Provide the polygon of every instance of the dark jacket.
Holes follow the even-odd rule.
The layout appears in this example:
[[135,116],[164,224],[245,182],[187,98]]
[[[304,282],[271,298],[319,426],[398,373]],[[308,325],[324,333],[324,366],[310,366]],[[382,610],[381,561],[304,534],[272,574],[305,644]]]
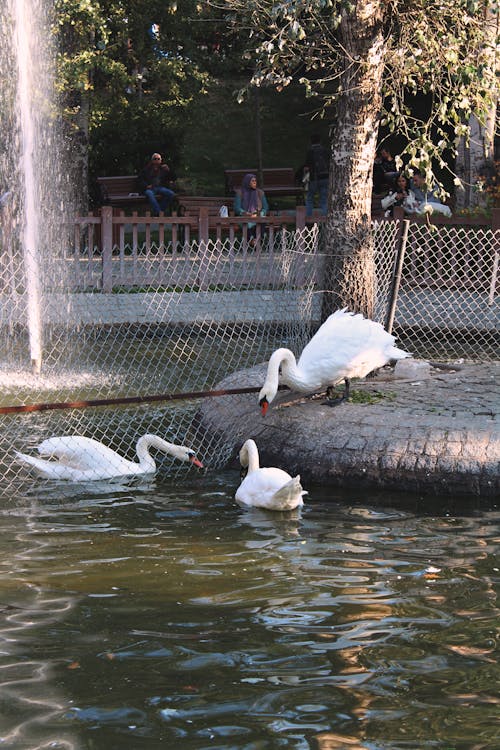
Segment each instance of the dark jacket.
[[305,165],[309,170],[311,179],[323,179],[328,178],[329,172],[329,152],[321,143],[314,143],[309,148],[306,156]]
[[156,187],[165,187],[170,188],[172,183],[175,179],[175,176],[166,164],[162,164],[158,166],[153,162],[148,162],[138,175],[138,188],[139,192],[144,193],[147,188],[151,185],[153,190]]

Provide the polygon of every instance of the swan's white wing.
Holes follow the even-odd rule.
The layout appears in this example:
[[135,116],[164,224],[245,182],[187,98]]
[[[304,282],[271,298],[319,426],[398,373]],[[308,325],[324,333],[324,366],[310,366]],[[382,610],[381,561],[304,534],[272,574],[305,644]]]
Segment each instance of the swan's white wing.
[[384,365],[391,359],[408,355],[394,347],[395,337],[385,331],[382,325],[359,314],[354,315],[341,310],[331,315],[325,322],[304,349],[298,361],[298,366],[311,383],[325,385],[329,384],[334,385],[345,378],[363,377],[373,370]]
[[[236,492],[235,499],[242,504],[253,507],[258,507],[272,509],[286,509],[302,504],[301,494],[296,498],[297,502],[293,505],[284,505],[285,498],[289,501],[290,490],[285,490],[283,495],[276,496],[285,486],[294,481],[288,473],[278,468],[268,467],[256,470],[247,475]],[[299,492],[303,492],[301,486]]]
[[82,436],[59,436],[46,439],[38,446],[39,453],[43,456],[56,456],[60,462],[66,466],[80,471],[95,470],[103,466],[119,466],[124,460],[114,451],[96,440]]
[[302,497],[308,492],[303,489],[300,480],[300,475],[298,475],[291,479],[272,496],[271,502],[274,509],[287,510],[302,506],[303,502]]
[[379,324],[363,318],[360,314],[356,315],[342,311],[337,311],[325,321],[303,350],[299,360],[300,364],[328,351],[341,349],[344,357],[349,353],[358,351],[360,346],[369,344],[375,333],[379,333],[378,329],[387,336],[389,336]]
[[40,476],[51,479],[56,479],[77,480],[82,478],[82,473],[69,466],[65,465],[58,461],[48,460],[16,451],[16,454],[20,460],[33,468]]

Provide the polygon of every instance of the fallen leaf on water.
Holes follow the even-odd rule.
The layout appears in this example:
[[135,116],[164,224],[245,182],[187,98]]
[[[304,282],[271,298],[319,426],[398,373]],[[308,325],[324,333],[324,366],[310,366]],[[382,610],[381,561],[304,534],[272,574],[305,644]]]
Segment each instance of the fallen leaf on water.
[[499,703],[499,699],[494,696],[478,694],[456,694],[455,697],[463,701],[467,701],[471,704],[477,705],[477,703],[483,703],[495,705]]
[[446,647],[452,652],[462,656],[468,657],[472,657],[476,658],[492,663],[496,663],[496,660],[492,658],[488,658],[487,655],[491,653],[494,649],[482,649],[471,647],[465,646],[461,646],[447,645]]

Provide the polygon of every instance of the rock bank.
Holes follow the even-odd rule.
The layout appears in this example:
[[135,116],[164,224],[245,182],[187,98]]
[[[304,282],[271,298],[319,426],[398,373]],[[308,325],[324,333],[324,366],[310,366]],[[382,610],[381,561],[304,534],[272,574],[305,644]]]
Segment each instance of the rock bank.
[[[418,361],[409,370],[407,360],[403,369],[383,368],[373,377],[352,383],[353,400],[333,408],[325,404],[324,394],[309,398],[287,391],[281,391],[271,405],[266,417],[261,417],[256,394],[233,395],[205,400],[200,415],[206,429],[219,434],[221,438],[232,445],[235,457],[245,438],[252,437],[258,445],[262,465],[277,465],[293,474],[300,473],[304,484],[310,481],[331,483],[340,487],[373,488],[439,494],[469,494],[492,497],[500,494],[500,363],[422,366]],[[263,365],[229,375],[217,385],[218,390],[262,385],[267,367]]]

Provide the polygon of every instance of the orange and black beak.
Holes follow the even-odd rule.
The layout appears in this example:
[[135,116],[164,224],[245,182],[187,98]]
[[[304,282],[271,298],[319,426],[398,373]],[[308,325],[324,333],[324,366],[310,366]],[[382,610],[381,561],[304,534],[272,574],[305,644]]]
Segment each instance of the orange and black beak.
[[262,416],[265,416],[268,410],[269,404],[269,403],[266,397],[265,396],[260,399],[259,404],[261,411]]
[[199,468],[204,468],[204,467],[201,461],[200,461],[194,454],[189,457],[189,460],[191,463]]

